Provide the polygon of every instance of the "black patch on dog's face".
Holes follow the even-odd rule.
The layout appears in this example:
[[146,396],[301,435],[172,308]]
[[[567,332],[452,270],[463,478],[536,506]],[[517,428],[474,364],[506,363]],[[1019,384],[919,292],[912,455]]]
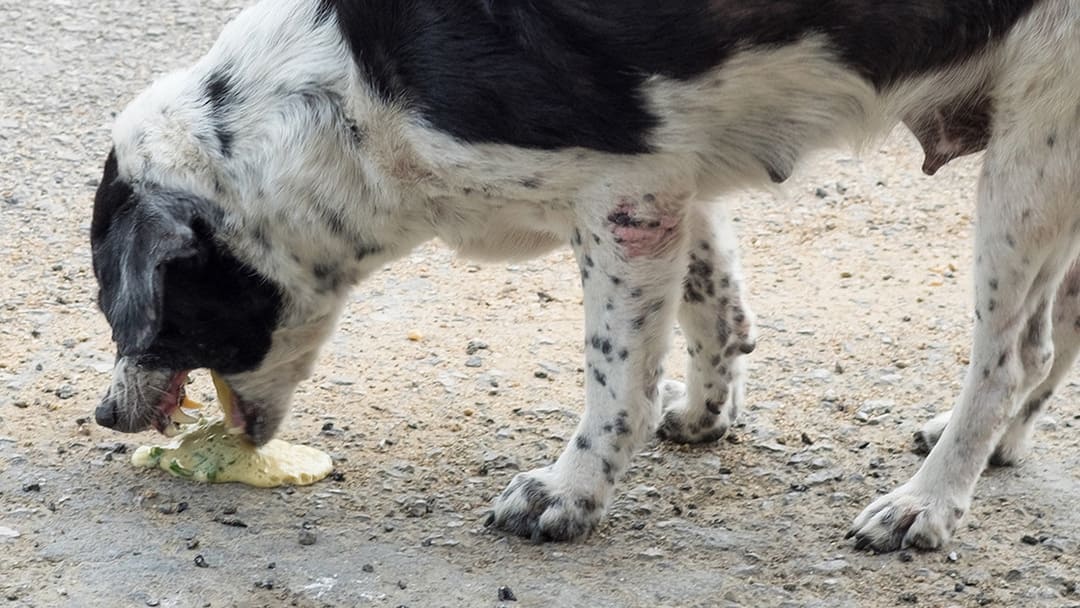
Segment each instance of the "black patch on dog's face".
[[96,196],[91,233],[94,271],[99,283],[99,304],[109,321],[120,356],[135,357],[139,365],[154,369],[182,370],[208,367],[226,375],[256,369],[269,350],[283,300],[277,287],[235,258],[215,237],[215,227],[220,225],[221,210],[211,202],[192,195],[147,187],[135,188],[118,177],[115,154],[111,152]]
[[[406,103],[436,128],[467,142],[490,142],[544,149],[578,146],[614,153],[648,152],[648,136],[659,120],[645,107],[641,84],[652,74],[686,81],[722,64],[737,49],[791,44],[812,33],[826,36],[840,58],[880,89],[900,79],[962,61],[999,38],[1040,0],[949,0],[882,1],[878,0],[774,0],[766,3],[737,0],[543,0],[398,0],[392,1],[320,0],[319,21],[334,16],[364,75],[383,98]],[[779,181],[784,172],[776,170],[773,177]]]

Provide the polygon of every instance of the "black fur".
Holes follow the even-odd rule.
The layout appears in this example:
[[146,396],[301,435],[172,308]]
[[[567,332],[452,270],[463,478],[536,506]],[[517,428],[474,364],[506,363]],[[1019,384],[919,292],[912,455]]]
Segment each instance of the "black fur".
[[[741,0],[435,0],[320,0],[319,20],[334,16],[360,67],[382,97],[406,102],[438,129],[467,142],[492,142],[544,149],[578,146],[614,153],[641,153],[649,150],[649,134],[659,120],[644,107],[641,84],[652,74],[685,81],[721,64],[738,48],[789,44],[813,32],[827,36],[842,59],[880,89],[908,76],[964,60],[1001,36],[1040,0],[1000,0],[991,6],[984,0],[774,0],[766,3]],[[773,180],[782,181],[788,171],[769,166]]]
[[213,73],[209,78],[206,84],[206,92],[215,133],[223,156],[227,158],[231,156],[233,143],[235,136],[233,132],[226,127],[225,115],[228,111],[228,106],[235,102],[236,92],[230,80],[230,73],[226,70],[221,70]]
[[110,154],[95,199],[91,236],[94,270],[100,285],[99,304],[109,321],[120,356],[137,356],[139,365],[156,369],[179,370],[210,368],[226,374],[255,369],[268,352],[281,306],[281,294],[277,288],[233,257],[215,238],[213,228],[218,223],[220,211],[211,202],[193,196],[150,188],[137,194],[133,188],[118,177],[115,156]]

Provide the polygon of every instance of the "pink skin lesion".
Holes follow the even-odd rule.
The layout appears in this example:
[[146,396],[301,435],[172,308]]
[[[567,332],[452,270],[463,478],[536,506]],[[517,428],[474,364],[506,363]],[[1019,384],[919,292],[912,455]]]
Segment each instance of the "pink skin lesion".
[[616,241],[629,258],[654,256],[663,251],[677,237],[681,216],[657,209],[655,195],[647,194],[642,197],[645,209],[628,197],[620,197],[616,207],[607,218]]

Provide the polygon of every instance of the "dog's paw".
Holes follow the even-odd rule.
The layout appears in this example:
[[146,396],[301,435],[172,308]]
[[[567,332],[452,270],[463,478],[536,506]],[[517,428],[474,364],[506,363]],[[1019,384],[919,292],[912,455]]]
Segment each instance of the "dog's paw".
[[517,474],[501,495],[496,499],[493,512],[485,524],[537,542],[570,541],[585,538],[592,532],[601,520],[604,510],[604,500],[593,495],[564,490],[567,484],[561,483],[552,466]]
[[703,408],[690,408],[685,384],[672,380],[664,380],[660,387],[660,392],[663,414],[656,433],[660,439],[685,444],[708,443],[715,442],[725,435],[733,422],[735,407],[732,399],[726,399],[723,403],[706,401]]
[[940,548],[947,542],[966,511],[966,507],[934,495],[930,492],[919,490],[914,482],[910,481],[892,492],[874,501],[856,518],[846,538],[855,538],[855,549],[869,549],[879,552],[888,552],[903,548],[913,547],[927,550]]
[[914,433],[914,452],[925,455],[929,453],[937,443],[945,429],[951,417],[951,411],[946,411],[936,416],[925,423],[922,428]]
[[1029,449],[1027,437],[1022,431],[1016,432],[1010,429],[998,444],[988,461],[990,465],[998,467],[1006,467],[1015,466],[1021,462],[1026,455]]

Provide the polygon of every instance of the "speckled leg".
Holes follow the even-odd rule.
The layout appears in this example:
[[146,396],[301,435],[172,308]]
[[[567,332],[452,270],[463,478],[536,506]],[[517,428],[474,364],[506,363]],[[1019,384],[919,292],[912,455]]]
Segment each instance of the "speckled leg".
[[698,443],[715,441],[723,436],[734,422],[744,398],[744,356],[754,350],[755,342],[753,317],[745,301],[736,238],[723,209],[717,206],[701,206],[691,211],[687,269],[677,318],[686,337],[689,359],[686,385],[669,379],[663,383],[662,398],[664,412],[657,433],[660,438],[681,443]]
[[576,539],[588,535],[602,518],[617,482],[635,454],[653,434],[658,416],[658,383],[662,373],[660,365],[670,343],[687,241],[685,213],[690,193],[625,187],[607,189],[606,202],[591,213],[583,213],[571,239],[580,267],[585,296],[586,410],[575,432],[555,464],[518,474],[496,501],[490,524],[536,541]]
[[[1018,414],[1011,421],[990,458],[990,464],[997,466],[1009,466],[1017,464],[1026,453],[1034,426],[1054,391],[1072,367],[1080,350],[1080,262],[1075,262],[1058,290],[1053,311],[1053,333],[1054,355],[1053,366],[1047,378],[1029,394]],[[929,451],[939,440],[952,416],[952,411],[937,416],[926,423],[915,435],[915,441],[920,451]]]

